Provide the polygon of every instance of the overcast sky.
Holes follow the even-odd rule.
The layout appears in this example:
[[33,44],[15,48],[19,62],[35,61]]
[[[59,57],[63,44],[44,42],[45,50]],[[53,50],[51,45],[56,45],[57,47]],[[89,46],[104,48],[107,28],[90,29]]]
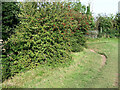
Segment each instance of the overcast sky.
[[81,0],[82,4],[88,5],[89,1],[91,4],[91,11],[92,11],[94,16],[95,16],[100,13],[105,14],[106,12],[107,16],[109,14],[114,14],[115,15],[118,11],[118,3],[120,0]]

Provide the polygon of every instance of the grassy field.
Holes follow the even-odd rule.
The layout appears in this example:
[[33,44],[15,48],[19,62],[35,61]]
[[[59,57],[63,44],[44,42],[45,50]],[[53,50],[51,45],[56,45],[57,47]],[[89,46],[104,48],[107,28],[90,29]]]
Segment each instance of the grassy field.
[[[13,77],[13,79],[9,79],[2,83],[3,88],[114,88],[118,87],[117,85],[118,79],[117,81],[118,69],[118,39],[98,39],[96,40],[91,40],[87,41],[88,45],[88,48],[81,52],[76,53],[72,53],[73,61],[69,66],[64,67],[60,67],[54,68],[46,66],[44,67],[39,67],[37,68],[24,73],[19,74]],[[101,56],[101,54],[105,56],[106,56],[106,61],[104,66],[102,68],[101,66],[103,59]],[[92,49],[97,52],[95,53],[90,51],[89,49]]]

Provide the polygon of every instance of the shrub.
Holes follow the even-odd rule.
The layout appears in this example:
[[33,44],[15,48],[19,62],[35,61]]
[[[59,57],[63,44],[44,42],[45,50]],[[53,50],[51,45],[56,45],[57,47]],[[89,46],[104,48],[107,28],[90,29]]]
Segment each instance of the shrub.
[[120,13],[117,13],[115,17],[115,21],[117,25],[118,26],[114,25],[119,28],[120,31]]
[[71,47],[71,51],[74,52],[78,52],[82,51],[85,46],[86,48],[86,39],[82,33],[82,31],[80,35],[80,32],[77,33],[75,33],[71,35],[70,39]]
[[9,38],[12,33],[13,35],[15,26],[16,25],[19,23],[19,19],[18,19],[17,15],[20,11],[18,6],[17,3],[13,2],[2,2],[2,38],[3,40],[7,40],[7,38]]
[[[5,50],[4,54],[4,58],[2,59],[3,71],[3,80],[4,80],[9,77],[14,75],[17,73],[34,68],[39,65],[42,64],[55,65],[59,63],[64,63],[71,60],[71,57],[69,53],[70,51],[69,47],[69,43],[67,39],[67,36],[70,35],[64,32],[67,30],[65,23],[68,23],[67,19],[64,19],[65,16],[63,12],[65,11],[65,5],[62,9],[60,6],[60,3],[59,5],[55,3],[50,7],[51,4],[47,4],[46,7],[44,3],[45,8],[43,7],[39,8],[41,9],[32,8],[36,5],[32,3],[24,3],[22,8],[20,16],[22,20],[20,25],[16,27],[15,32],[15,34],[10,37],[7,42],[4,46]],[[30,12],[28,11],[31,10]]]
[[116,37],[119,37],[120,27],[120,13],[119,13],[117,14],[116,15],[114,21],[114,27],[116,30]]
[[86,8],[83,4],[82,6],[80,2],[78,3],[74,3],[72,6],[72,10],[71,8],[70,14],[72,21],[69,22],[73,23],[73,27],[75,28],[72,28],[72,33],[73,33],[70,40],[71,44],[71,49],[73,52],[77,52],[82,51],[85,46],[86,48],[86,38],[83,36],[87,34],[88,30],[92,30],[94,27],[94,25],[93,18],[90,11],[90,6],[87,7],[87,10]]
[[3,68],[3,78],[4,80],[9,77],[14,75],[17,73],[25,71],[36,67],[37,66],[46,64],[50,66],[55,66],[60,64],[64,64],[72,59],[70,54],[71,50],[74,51],[81,51],[82,49],[81,47],[85,45],[85,41],[86,41],[83,35],[84,35],[90,26],[88,21],[87,15],[83,15],[79,12],[76,11],[75,8],[71,7],[71,3],[64,3],[66,2],[58,3],[39,3],[40,7],[37,7],[37,3],[31,3],[25,2],[27,3],[23,3],[20,5],[21,9],[21,14],[18,15],[21,19],[20,25],[17,26],[15,30],[15,34],[11,36],[8,40],[4,45],[5,50],[3,56],[4,56],[2,60]]

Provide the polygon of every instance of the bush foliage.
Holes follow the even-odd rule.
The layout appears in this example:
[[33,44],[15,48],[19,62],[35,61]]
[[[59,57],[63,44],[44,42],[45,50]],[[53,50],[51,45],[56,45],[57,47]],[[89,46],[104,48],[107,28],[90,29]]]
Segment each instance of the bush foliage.
[[[73,51],[80,51],[83,49],[81,48],[85,46],[85,41],[84,35],[87,31],[87,30],[91,28],[92,24],[92,19],[91,15],[87,14],[85,14],[86,10],[85,11],[85,6],[82,6],[81,3],[74,4],[62,2],[63,3],[39,3],[39,7],[38,8],[37,3],[31,3],[25,2],[27,3],[22,3],[20,4],[21,10],[21,14],[20,12],[19,16],[21,19],[20,25],[17,26],[15,30],[15,34],[11,36],[8,40],[4,45],[5,50],[3,54],[3,58],[2,62],[3,66],[3,79],[5,79],[16,74],[17,73],[34,68],[39,65],[44,64],[55,66],[58,64],[62,63],[63,64],[71,60],[71,57],[70,52]],[[82,8],[77,8],[80,7]]]
[[9,38],[12,33],[13,35],[15,26],[16,25],[20,22],[19,21],[17,14],[20,12],[19,7],[17,4],[18,3],[12,2],[2,2],[2,38],[3,40],[7,40],[7,38]]

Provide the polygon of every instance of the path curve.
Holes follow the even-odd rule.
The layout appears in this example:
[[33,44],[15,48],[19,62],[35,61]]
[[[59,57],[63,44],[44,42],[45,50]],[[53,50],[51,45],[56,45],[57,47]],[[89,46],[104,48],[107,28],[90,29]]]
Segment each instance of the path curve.
[[[101,55],[101,56],[103,59],[101,66],[102,68],[104,66],[106,62],[106,58],[105,55]],[[90,49],[90,51],[95,53],[97,52],[92,49]]]

